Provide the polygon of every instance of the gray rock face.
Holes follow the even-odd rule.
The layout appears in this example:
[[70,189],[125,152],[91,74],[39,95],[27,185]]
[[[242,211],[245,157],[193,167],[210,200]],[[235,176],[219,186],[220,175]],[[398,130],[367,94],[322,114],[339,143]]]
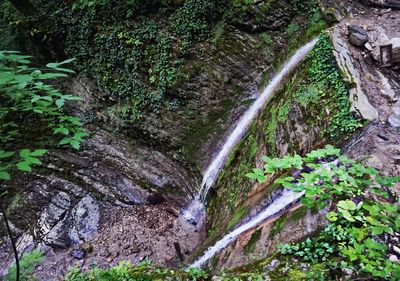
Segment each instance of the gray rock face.
[[349,90],[350,94],[350,99],[352,106],[353,111],[357,112],[365,119],[372,121],[378,119],[378,112],[370,103],[361,86],[361,76],[359,72],[355,66],[354,60],[351,56],[349,49],[343,37],[339,28],[335,27],[332,34],[332,38],[334,49],[334,53],[339,67],[344,75],[344,79],[352,86]]
[[397,101],[392,107],[392,111],[388,119],[388,122],[394,127],[400,127],[400,101]]
[[[49,205],[42,210],[40,217],[34,230],[36,239],[40,240],[47,245],[59,248],[65,248],[72,244],[79,244],[88,240],[96,233],[99,227],[99,223],[100,215],[98,202],[92,196],[88,195],[80,197],[84,191],[78,187],[61,179],[51,178],[52,182],[48,183],[42,182],[42,193],[49,197],[50,201]],[[56,183],[65,185],[66,191],[51,192],[51,183]],[[71,194],[71,189],[68,190],[68,186],[76,189],[80,193]]]

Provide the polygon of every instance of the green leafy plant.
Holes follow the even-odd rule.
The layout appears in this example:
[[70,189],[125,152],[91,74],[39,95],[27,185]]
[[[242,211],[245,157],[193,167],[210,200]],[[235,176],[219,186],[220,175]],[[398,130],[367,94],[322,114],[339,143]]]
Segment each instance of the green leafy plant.
[[36,68],[30,66],[30,56],[21,55],[17,52],[0,51],[0,141],[2,149],[0,151],[0,179],[6,180],[10,179],[10,172],[15,168],[21,171],[30,172],[32,165],[41,164],[40,157],[46,153],[47,149],[38,148],[33,150],[22,147],[26,145],[22,141],[29,132],[29,128],[32,124],[44,134],[47,127],[55,135],[65,136],[59,141],[59,145],[68,144],[78,150],[85,134],[78,117],[71,116],[65,113],[64,106],[66,101],[77,101],[78,97],[62,93],[46,82],[54,78],[63,77],[74,72],[63,66],[73,60],[69,60],[59,63],[49,63],[44,70]]
[[[40,159],[51,145],[47,144],[46,148],[36,147],[35,142],[43,143],[47,134],[50,140],[54,138],[51,134],[56,135],[57,142],[61,145],[70,144],[73,148],[78,149],[86,134],[81,126],[79,118],[67,114],[64,110],[65,101],[77,101],[78,97],[62,93],[47,82],[58,77],[64,77],[74,72],[63,66],[73,60],[68,60],[58,63],[50,63],[46,65],[46,69],[39,69],[31,66],[30,57],[13,51],[0,51],[0,174],[0,180],[3,182],[11,179],[14,172],[18,170],[22,172],[31,172],[34,165],[42,164]],[[3,206],[0,201],[1,211],[6,223],[6,227],[10,238],[16,260],[15,268],[10,272],[15,272],[18,281],[21,267],[23,277],[24,275],[25,265],[30,265],[30,261],[38,260],[38,253],[34,252],[26,257],[26,263],[22,260],[20,265],[16,247],[11,233],[11,229]],[[5,190],[11,186],[5,185],[5,189],[0,190],[0,196],[4,196]],[[65,136],[60,141],[58,135]],[[30,144],[25,140],[30,139]]]
[[390,280],[397,280],[400,276],[400,265],[388,259],[390,249],[385,241],[393,235],[400,232],[400,206],[395,204],[396,198],[391,189],[394,183],[400,182],[400,177],[383,177],[374,169],[340,155],[340,150],[329,145],[322,149],[315,150],[302,157],[297,155],[280,158],[262,157],[265,164],[263,169],[258,169],[247,175],[250,179],[266,180],[269,174],[282,174],[274,182],[295,191],[305,193],[300,202],[310,208],[318,207],[322,209],[328,207],[330,211],[326,215],[328,222],[327,226],[316,236],[299,243],[281,245],[279,251],[283,254],[294,255],[314,264],[323,264],[332,276],[339,274],[341,269],[346,268],[353,270],[355,275],[363,275]]
[[[21,273],[20,280],[26,281],[30,281],[39,280],[35,277],[34,272],[34,268],[43,261],[44,258],[42,253],[38,250],[34,250],[33,252],[27,253],[24,254],[21,259],[20,262]],[[7,281],[13,281],[15,280],[16,270],[16,265],[14,264],[8,271],[6,278]]]

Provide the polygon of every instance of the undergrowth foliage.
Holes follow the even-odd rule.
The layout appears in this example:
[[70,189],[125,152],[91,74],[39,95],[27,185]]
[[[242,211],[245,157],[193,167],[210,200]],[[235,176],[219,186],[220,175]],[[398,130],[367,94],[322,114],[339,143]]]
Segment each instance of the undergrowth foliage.
[[[28,253],[24,253],[20,261],[21,273],[20,280],[25,281],[34,281],[38,280],[35,276],[34,272],[34,268],[43,261],[44,257],[42,253],[38,250],[34,250],[34,251]],[[8,271],[7,275],[5,277],[7,281],[15,281],[16,269],[15,263]]]
[[[31,66],[30,57],[13,51],[0,51],[0,176],[0,180],[10,180],[12,171],[16,169],[25,172],[30,172],[33,165],[41,164],[40,157],[48,151],[42,147],[26,147],[28,138],[33,142],[35,138],[42,139],[46,133],[52,132],[59,145],[69,145],[76,149],[79,148],[85,134],[79,118],[66,113],[64,109],[65,102],[79,100],[76,96],[62,93],[47,82],[55,78],[64,77],[74,72],[63,66],[73,60],[69,60],[59,63],[48,63],[45,69],[40,69]],[[32,132],[32,128],[36,128],[36,132]]]
[[[396,196],[392,189],[394,183],[400,182],[400,177],[387,177],[379,175],[378,171],[348,158],[340,155],[340,150],[328,145],[326,148],[313,151],[303,157],[297,155],[280,158],[263,157],[264,165],[263,169],[254,169],[252,173],[246,174],[249,178],[264,182],[268,176],[277,172],[286,174],[276,179],[275,183],[280,184],[284,187],[292,189],[296,192],[305,192],[300,202],[309,208],[329,209],[326,217],[329,223],[319,234],[303,242],[292,244],[287,244],[280,246],[280,253],[293,255],[313,264],[320,272],[318,280],[330,280],[341,274],[341,270],[347,269],[353,271],[354,276],[392,280],[400,280],[400,264],[390,260],[389,256],[395,254],[392,248],[398,241],[400,230],[400,208]],[[314,272],[310,272],[311,275],[316,276]]]
[[[333,48],[328,34],[324,33],[320,37],[315,47],[308,56],[310,63],[308,71],[308,80],[304,81],[303,85],[296,94],[300,102],[306,102],[310,99],[315,99],[316,102],[321,102],[321,107],[317,108],[320,110],[325,107],[328,108],[332,107],[334,111],[329,127],[326,132],[333,141],[337,141],[343,136],[348,136],[357,129],[363,126],[363,122],[352,113],[347,86],[342,77],[338,69],[336,61],[333,54]],[[327,101],[334,101],[333,107],[325,103],[325,97],[328,97]]]
[[73,1],[72,5],[66,1],[54,1],[36,0],[36,5],[41,7],[39,13],[26,21],[27,26],[34,30],[36,36],[45,40],[51,38],[61,44],[59,48],[68,57],[73,57],[77,58],[75,65],[78,70],[95,79],[98,85],[105,91],[109,93],[109,99],[121,104],[119,111],[120,115],[126,119],[132,121],[139,119],[145,111],[159,111],[161,105],[176,102],[174,96],[167,93],[180,79],[185,79],[187,73],[180,73],[185,59],[193,53],[192,47],[198,42],[207,39],[214,24],[218,20],[229,5],[229,1],[196,0],[178,1],[161,0],[157,1],[134,0],[124,1],[113,0]]

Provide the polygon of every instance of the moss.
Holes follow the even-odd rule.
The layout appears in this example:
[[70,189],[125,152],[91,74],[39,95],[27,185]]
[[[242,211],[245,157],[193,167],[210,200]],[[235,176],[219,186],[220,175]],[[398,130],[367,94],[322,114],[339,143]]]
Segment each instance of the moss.
[[234,227],[239,222],[241,218],[243,218],[248,211],[248,209],[243,207],[240,207],[233,216],[231,220],[229,222],[227,226],[227,229],[230,229]]
[[290,214],[290,218],[289,219],[293,221],[297,221],[303,218],[307,214],[307,210],[308,210],[305,206],[301,206]]
[[281,217],[274,221],[273,223],[269,234],[269,238],[272,238],[276,235],[282,230],[286,223],[288,219],[286,216],[281,216]]
[[307,278],[307,274],[303,271],[297,269],[293,269],[289,271],[288,276],[290,281],[299,281],[306,280]]
[[253,252],[255,248],[257,242],[260,238],[262,233],[262,228],[258,229],[252,233],[251,237],[248,242],[244,247],[244,253],[247,255]]

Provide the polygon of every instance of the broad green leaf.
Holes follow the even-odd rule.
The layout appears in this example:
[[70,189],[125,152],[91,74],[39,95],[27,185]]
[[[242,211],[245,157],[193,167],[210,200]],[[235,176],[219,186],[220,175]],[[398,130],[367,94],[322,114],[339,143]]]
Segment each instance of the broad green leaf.
[[245,175],[247,177],[251,179],[256,179],[257,177],[257,175],[253,173],[249,173]]
[[8,151],[0,150],[0,159],[8,158],[14,155],[15,153],[16,152],[10,151]]
[[357,206],[356,205],[353,201],[346,199],[347,200],[342,201],[344,200],[338,202],[337,207],[345,210],[356,210]]
[[60,145],[64,145],[70,143],[71,142],[71,138],[67,137],[63,138],[59,143]]
[[70,144],[74,149],[79,150],[80,146],[80,142],[75,140],[71,140],[70,143]]
[[16,163],[18,164],[16,165],[19,170],[27,172],[31,172],[32,170],[29,164],[30,163],[22,162],[18,162],[20,163]]
[[56,106],[59,108],[60,108],[64,105],[65,101],[64,99],[57,99],[55,102]]
[[38,149],[34,151],[29,155],[34,156],[41,156],[48,152],[48,150],[44,149]]
[[60,128],[56,128],[54,131],[54,134],[60,133],[66,135],[67,135],[69,134],[69,130],[67,128],[63,127],[58,127]]
[[0,173],[0,179],[3,180],[10,180],[10,176],[8,172],[2,171]]
[[24,158],[29,157],[31,152],[30,151],[29,149],[22,149],[19,154],[22,158]]

